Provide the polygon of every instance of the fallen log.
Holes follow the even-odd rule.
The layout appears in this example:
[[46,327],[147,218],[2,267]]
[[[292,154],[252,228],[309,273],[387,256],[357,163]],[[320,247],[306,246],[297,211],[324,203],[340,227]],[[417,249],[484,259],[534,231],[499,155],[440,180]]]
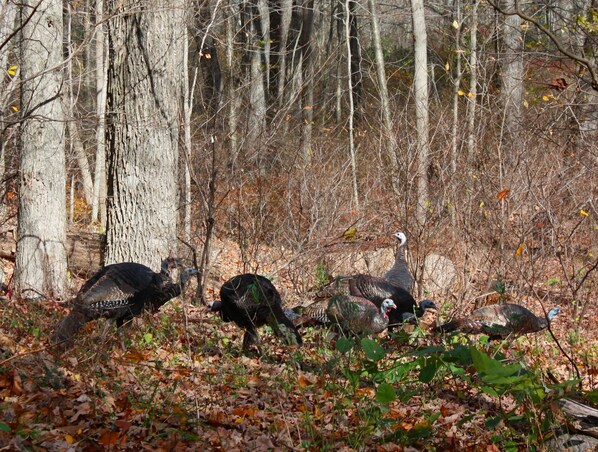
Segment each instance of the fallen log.
[[[67,232],[66,248],[68,269],[72,274],[79,275],[88,275],[98,270],[102,266],[105,240],[105,234],[87,232]],[[0,229],[0,258],[15,261],[17,231],[16,224],[5,224]]]

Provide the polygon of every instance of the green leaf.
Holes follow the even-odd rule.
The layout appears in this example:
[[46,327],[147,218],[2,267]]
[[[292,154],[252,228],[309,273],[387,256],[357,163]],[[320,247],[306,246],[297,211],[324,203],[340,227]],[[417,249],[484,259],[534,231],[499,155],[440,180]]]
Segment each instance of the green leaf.
[[437,371],[439,366],[439,362],[437,360],[433,360],[425,366],[421,371],[418,378],[420,382],[425,383],[429,383],[434,377]]
[[11,427],[7,424],[3,422],[0,422],[0,431],[5,432],[11,432]]
[[479,350],[474,347],[471,347],[470,350],[474,367],[480,373],[488,374],[497,369],[501,366],[499,362],[491,358],[485,353]]
[[593,403],[598,403],[598,390],[591,390],[593,391],[586,392],[585,395],[588,400],[589,401]]
[[487,420],[485,424],[487,428],[492,429],[496,428],[501,421],[502,420],[502,416],[497,416],[493,418]]
[[152,341],[153,337],[152,333],[148,333],[150,332],[144,334],[143,339],[145,344],[150,344]]
[[397,397],[395,389],[387,383],[381,383],[378,387],[376,394],[376,398],[378,402],[383,404],[387,404],[397,399]]
[[385,352],[383,348],[375,341],[371,339],[367,338],[361,338],[361,345],[367,358],[373,361],[377,361],[385,357]]
[[342,337],[337,340],[336,345],[336,349],[340,352],[344,354],[345,354],[351,350],[355,345],[355,341],[352,340],[347,338]]

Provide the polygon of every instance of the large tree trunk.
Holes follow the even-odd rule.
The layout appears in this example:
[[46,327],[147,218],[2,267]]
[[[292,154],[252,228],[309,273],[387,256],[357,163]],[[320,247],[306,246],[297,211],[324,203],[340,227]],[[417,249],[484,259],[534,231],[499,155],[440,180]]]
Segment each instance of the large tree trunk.
[[180,87],[184,30],[182,2],[172,2],[167,9],[152,2],[125,1],[108,12],[109,59],[107,97],[108,192],[107,207],[107,240],[106,263],[136,261],[158,269],[161,259],[176,248],[177,190],[178,155]]
[[421,227],[425,222],[429,203],[427,173],[429,162],[429,121],[428,104],[429,100],[427,66],[427,36],[423,0],[411,0],[412,10],[415,62],[414,87],[416,114],[417,140],[417,186],[418,190],[416,216]]
[[[66,211],[65,136],[64,115],[60,98],[63,84],[61,67],[62,59],[63,28],[62,2],[57,0],[41,2],[37,0],[24,0],[22,13],[21,74],[23,82],[22,89],[22,124],[19,200],[19,216],[15,274],[15,293],[18,298],[37,298],[46,293],[59,299],[65,294],[67,264],[65,250],[66,230]],[[31,21],[26,20],[32,14]]]

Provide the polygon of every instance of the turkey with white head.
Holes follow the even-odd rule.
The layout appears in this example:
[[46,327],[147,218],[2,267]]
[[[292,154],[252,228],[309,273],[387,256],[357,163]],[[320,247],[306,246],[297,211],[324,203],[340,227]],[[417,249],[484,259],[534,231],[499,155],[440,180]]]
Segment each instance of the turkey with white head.
[[380,307],[377,306],[369,300],[359,297],[347,295],[335,295],[329,300],[325,313],[327,318],[330,322],[339,326],[344,333],[359,336],[374,334],[378,334],[388,327],[389,321],[388,313],[397,307],[392,299],[384,299]]
[[409,269],[406,261],[405,252],[405,247],[407,240],[406,235],[402,232],[396,232],[393,236],[398,240],[400,244],[395,256],[395,261],[393,267],[384,274],[383,278],[394,285],[400,287],[413,294],[414,288],[414,278]]
[[422,316],[426,309],[436,309],[436,305],[430,300],[424,300],[418,304],[410,293],[406,290],[389,282],[384,278],[361,274],[357,275],[338,277],[323,288],[316,296],[320,298],[327,298],[339,294],[355,296],[367,299],[372,302],[380,309],[385,299],[392,299],[396,308],[390,311],[389,316],[389,324],[388,326],[391,330],[398,325],[402,324],[405,320],[404,314],[409,313],[413,314],[418,318]]

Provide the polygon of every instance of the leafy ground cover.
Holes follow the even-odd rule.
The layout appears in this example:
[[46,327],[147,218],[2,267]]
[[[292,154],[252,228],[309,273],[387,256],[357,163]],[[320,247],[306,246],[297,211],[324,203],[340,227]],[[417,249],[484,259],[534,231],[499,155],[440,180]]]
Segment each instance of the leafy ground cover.
[[[545,442],[567,426],[553,402],[566,394],[576,393],[596,403],[597,344],[595,311],[581,324],[583,340],[575,340],[569,306],[552,327],[554,338],[549,331],[501,343],[487,343],[484,338],[436,338],[423,327],[361,341],[331,337],[325,329],[305,329],[303,347],[286,347],[266,328],[262,329],[263,356],[241,354],[242,331],[213,317],[203,306],[192,306],[187,298],[170,303],[162,312],[139,319],[127,332],[127,348],[123,352],[116,334],[101,342],[102,322],[91,323],[82,331],[75,346],[66,351],[47,348],[47,337],[66,310],[56,302],[21,304],[6,300],[0,302],[0,444],[8,449],[27,450],[279,450],[541,450]],[[578,368],[580,379],[565,353],[569,354]]]

